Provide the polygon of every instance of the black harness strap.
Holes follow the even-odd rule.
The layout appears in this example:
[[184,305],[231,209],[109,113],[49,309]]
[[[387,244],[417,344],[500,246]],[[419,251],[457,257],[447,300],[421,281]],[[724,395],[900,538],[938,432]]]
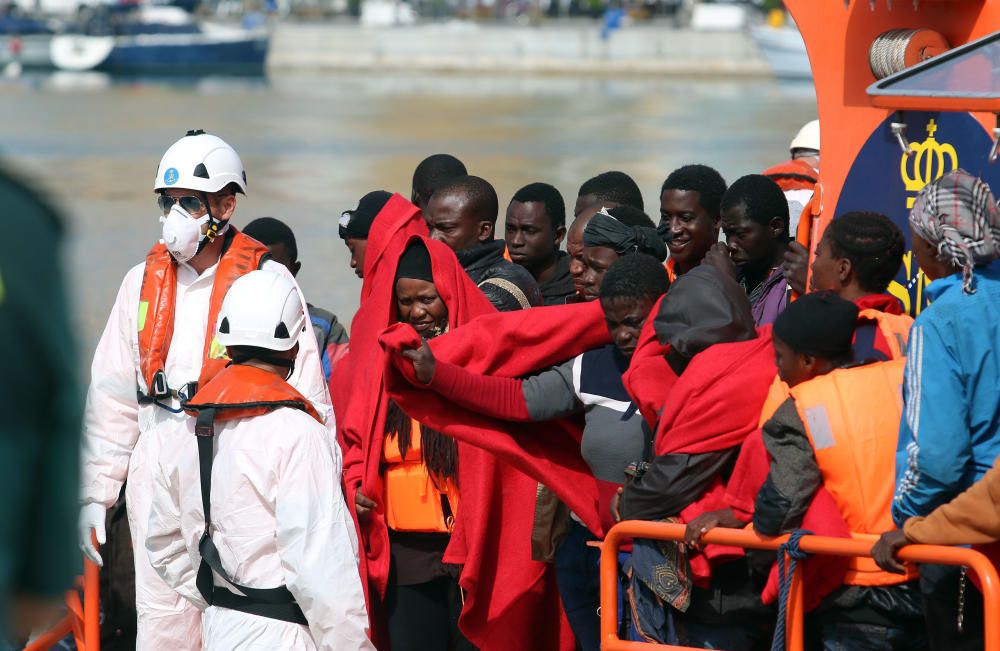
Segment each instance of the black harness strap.
[[[199,543],[199,549],[202,559],[197,575],[196,584],[203,598],[211,605],[294,623],[306,625],[307,621],[301,609],[286,586],[265,589],[253,588],[236,583],[223,567],[218,550],[211,538],[211,480],[214,457],[214,424],[217,408],[202,408],[197,415],[195,430],[198,445],[200,478],[202,501],[205,523],[205,529]],[[214,586],[213,571],[240,593],[236,594],[225,588]]]

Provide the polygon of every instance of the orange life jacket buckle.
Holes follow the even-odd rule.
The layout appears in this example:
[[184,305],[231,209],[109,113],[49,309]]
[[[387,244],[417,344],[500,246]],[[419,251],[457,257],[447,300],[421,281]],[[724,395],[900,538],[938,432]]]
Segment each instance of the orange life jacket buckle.
[[151,397],[155,399],[165,398],[169,396],[170,392],[166,379],[165,374],[163,370],[158,370],[153,376],[152,381],[152,385],[149,389]]

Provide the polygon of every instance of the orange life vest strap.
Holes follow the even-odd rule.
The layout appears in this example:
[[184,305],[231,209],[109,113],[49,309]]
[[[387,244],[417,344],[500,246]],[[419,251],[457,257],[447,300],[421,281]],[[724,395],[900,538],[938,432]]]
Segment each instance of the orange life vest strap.
[[[177,284],[177,262],[161,242],[154,246],[147,255],[140,293],[139,311],[137,319],[140,375],[145,383],[146,395],[152,398],[166,397],[169,392],[165,377],[165,364],[173,334]],[[215,334],[216,322],[226,293],[236,279],[245,274],[260,268],[269,256],[268,248],[231,227],[226,235],[227,243],[216,270],[210,302],[202,365],[198,385],[202,387],[226,366],[225,349],[216,344]]]
[[[257,588],[239,584],[227,571],[212,537],[211,495],[215,429],[215,422],[255,416],[284,407],[300,409],[308,413],[320,423],[320,418],[306,399],[283,379],[275,374],[253,366],[239,364],[226,367],[204,386],[185,407],[186,411],[196,417],[195,433],[198,447],[200,483],[205,526],[198,548],[202,558],[196,577],[196,586],[209,605],[302,625],[309,623],[294,596],[284,584],[275,588]],[[227,589],[215,586],[214,575],[220,576],[224,581],[238,590],[238,595]]]
[[675,282],[677,277],[676,270],[676,261],[672,258],[668,258],[666,262],[664,263],[664,267],[667,273],[669,281],[671,284]]
[[[840,369],[800,384],[790,389],[813,450],[826,487],[851,530],[857,534],[878,534],[893,528],[890,511],[895,479],[886,469],[894,466],[902,404],[901,390],[905,360],[899,359],[850,368]],[[893,585],[910,580],[916,574],[900,575],[882,571],[869,558],[852,558],[845,584],[854,585]]]

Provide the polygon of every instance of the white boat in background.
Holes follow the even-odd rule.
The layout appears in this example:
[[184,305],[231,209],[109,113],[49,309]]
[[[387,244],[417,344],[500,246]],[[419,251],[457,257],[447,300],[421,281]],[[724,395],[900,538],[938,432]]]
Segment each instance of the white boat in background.
[[793,25],[787,25],[776,27],[765,25],[751,27],[751,34],[760,51],[768,62],[776,77],[780,79],[799,80],[812,79],[812,73],[804,41],[798,29]]
[[197,22],[186,12],[176,7],[154,6],[141,6],[122,14],[121,18],[109,22],[104,29],[90,29],[90,33],[61,35],[52,38],[50,51],[53,65],[61,70],[76,71],[93,70],[120,73],[138,73],[192,75],[219,72],[258,74],[263,73],[269,42],[269,34],[265,26],[236,26]]

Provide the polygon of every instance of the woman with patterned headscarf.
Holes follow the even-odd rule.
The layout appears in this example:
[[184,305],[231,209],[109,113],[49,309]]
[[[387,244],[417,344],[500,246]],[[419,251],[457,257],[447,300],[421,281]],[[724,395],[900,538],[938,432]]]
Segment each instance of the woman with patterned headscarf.
[[[903,389],[904,409],[896,460],[896,489],[891,512],[898,527],[911,516],[925,516],[981,479],[1000,453],[1000,261],[1000,211],[987,184],[963,170],[955,170],[925,187],[916,200],[909,218],[914,255],[925,276],[932,281],[925,292],[933,303],[918,315],[911,331]],[[926,565],[921,568],[921,582],[931,648],[965,649],[982,648],[982,600],[975,588],[967,588],[959,569]],[[959,603],[964,603],[964,632],[958,632]]]

